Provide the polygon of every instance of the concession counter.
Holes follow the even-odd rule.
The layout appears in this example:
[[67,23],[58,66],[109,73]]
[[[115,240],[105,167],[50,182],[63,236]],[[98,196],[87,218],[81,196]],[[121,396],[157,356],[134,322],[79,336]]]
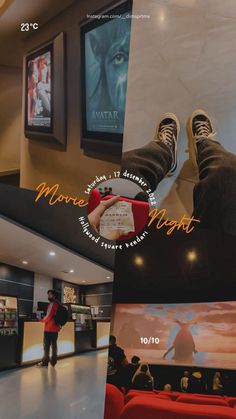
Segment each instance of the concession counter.
[[[21,325],[21,329],[22,339],[20,363],[23,364],[32,362],[37,361],[41,359],[43,355],[43,334],[44,324],[39,321],[33,320],[23,320]],[[63,356],[75,353],[75,345],[74,322],[69,320],[59,333],[58,340],[58,357]]]
[[94,321],[94,330],[95,328],[94,338],[95,348],[98,349],[105,348],[109,346],[110,325],[110,320],[96,320],[98,321]]
[[[0,370],[8,369],[38,362],[43,357],[43,342],[44,324],[37,319],[36,313],[32,313],[30,317],[18,317],[18,298],[11,296],[4,296],[0,295]],[[58,357],[70,356],[84,352],[97,350],[108,346],[110,323],[108,320],[93,320],[90,306],[75,304],[65,304],[68,308],[68,322],[64,325],[59,333],[58,340]],[[38,303],[39,312],[44,313],[48,303]]]

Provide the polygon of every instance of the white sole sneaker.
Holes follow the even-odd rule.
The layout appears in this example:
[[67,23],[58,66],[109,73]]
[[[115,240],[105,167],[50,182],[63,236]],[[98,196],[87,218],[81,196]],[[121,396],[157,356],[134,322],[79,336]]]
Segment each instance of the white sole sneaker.
[[205,111],[202,109],[198,109],[194,111],[193,111],[187,121],[186,126],[187,135],[188,139],[188,143],[189,157],[193,164],[195,169],[198,169],[198,165],[196,155],[197,157],[196,141],[193,133],[192,126],[193,119],[199,114],[204,115],[208,118],[211,123],[211,118],[209,114]]
[[174,164],[170,171],[169,171],[167,175],[170,176],[173,174],[176,169],[178,164],[177,159],[177,144],[179,136],[180,130],[180,125],[179,120],[175,114],[171,112],[165,112],[161,117],[157,125],[156,124],[156,128],[154,136],[154,141],[158,141],[158,134],[160,125],[163,120],[169,118],[167,119],[172,119],[175,121],[177,130],[176,139],[174,142]]

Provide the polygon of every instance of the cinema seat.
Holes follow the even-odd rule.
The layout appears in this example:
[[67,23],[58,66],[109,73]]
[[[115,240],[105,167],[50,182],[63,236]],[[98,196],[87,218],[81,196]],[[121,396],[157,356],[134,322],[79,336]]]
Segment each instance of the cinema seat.
[[[223,396],[219,395],[205,394],[193,393],[189,393],[189,395],[194,396],[196,396],[208,398],[210,397],[211,398],[215,398],[222,399]],[[183,396],[183,393],[182,394]]]
[[124,406],[124,396],[120,390],[116,387],[111,384],[106,384],[105,405],[104,415],[104,419],[120,419],[120,415],[122,410]]
[[226,397],[226,401],[227,401],[230,407],[236,407],[236,398],[234,397]]
[[161,399],[166,400],[173,401],[170,396],[166,395],[157,395],[157,397],[156,395],[157,399]]
[[182,395],[177,398],[176,402],[195,404],[213,405],[229,407],[229,405],[226,400],[222,399],[208,397],[201,397],[192,395]]
[[139,390],[141,391],[129,391],[127,395],[126,393],[125,400],[125,404],[126,404],[135,397],[151,397],[163,399],[168,400],[173,400],[167,395],[160,395],[156,393],[153,391],[143,391]]
[[159,395],[166,395],[171,398],[171,399],[175,401],[179,396],[183,394],[184,393],[172,391],[168,392],[169,391],[161,391],[160,390]]
[[126,405],[132,398],[139,396],[146,396],[156,397],[156,395],[153,391],[135,390],[130,390],[125,396],[124,401]]
[[216,406],[181,403],[165,400],[163,400],[151,397],[136,397],[127,404],[122,411],[120,419],[135,419],[139,418],[152,419],[236,419],[236,409],[232,409],[229,407]]

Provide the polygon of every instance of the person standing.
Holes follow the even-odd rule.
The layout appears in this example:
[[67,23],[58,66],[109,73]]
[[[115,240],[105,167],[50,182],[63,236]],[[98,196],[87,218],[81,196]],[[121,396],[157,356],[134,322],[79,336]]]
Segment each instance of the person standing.
[[181,391],[186,392],[187,392],[189,379],[189,373],[188,371],[184,371],[184,374],[180,381],[180,383]]
[[112,384],[120,388],[121,387],[125,385],[124,369],[128,366],[128,361],[125,354],[124,350],[116,344],[116,337],[112,335],[110,335],[109,342],[108,358],[107,379],[107,383]]
[[[44,343],[43,341],[44,349],[44,354],[43,358],[41,362],[37,364],[40,367],[48,367],[49,361],[53,367],[57,364],[57,344],[58,334],[61,328],[55,321],[55,316],[57,312],[58,308],[60,304],[56,298],[56,294],[55,290],[50,289],[47,293],[49,302],[46,315],[41,321],[44,325]],[[50,349],[52,350],[52,354],[50,359]]]
[[222,395],[223,393],[223,386],[221,382],[221,373],[219,372],[215,372],[213,379],[212,389],[215,395],[216,394]]

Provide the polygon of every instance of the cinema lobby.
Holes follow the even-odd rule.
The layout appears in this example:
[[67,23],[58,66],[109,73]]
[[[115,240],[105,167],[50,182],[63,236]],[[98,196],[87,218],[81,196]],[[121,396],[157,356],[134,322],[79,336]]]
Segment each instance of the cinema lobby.
[[[1,417],[41,417],[45,414],[49,417],[81,417],[92,417],[95,411],[103,411],[105,376],[110,325],[112,288],[113,275],[111,271],[26,230],[1,218],[0,223],[1,234],[4,239],[0,246],[0,390],[1,399],[0,410]],[[59,333],[58,344],[58,362],[55,368],[37,368],[36,364],[43,358],[43,325],[39,320],[45,316],[48,304],[47,294],[48,289],[56,289],[57,299],[68,308],[68,320]]]

